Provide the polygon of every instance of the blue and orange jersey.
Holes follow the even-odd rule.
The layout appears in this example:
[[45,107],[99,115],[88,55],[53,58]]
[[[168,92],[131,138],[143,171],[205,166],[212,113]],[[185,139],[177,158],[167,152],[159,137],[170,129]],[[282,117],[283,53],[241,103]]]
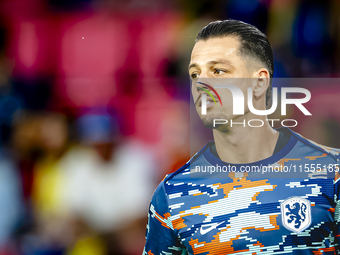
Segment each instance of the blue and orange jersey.
[[339,151],[319,145],[290,130],[292,134],[287,144],[277,153],[266,159],[248,164],[231,164],[222,161],[211,152],[212,141],[203,147],[190,161],[177,171],[167,176],[158,186],[150,203],[146,233],[146,242],[143,254],[151,255],[168,254],[198,254],[202,255],[231,254],[338,254],[340,209],[339,198]]

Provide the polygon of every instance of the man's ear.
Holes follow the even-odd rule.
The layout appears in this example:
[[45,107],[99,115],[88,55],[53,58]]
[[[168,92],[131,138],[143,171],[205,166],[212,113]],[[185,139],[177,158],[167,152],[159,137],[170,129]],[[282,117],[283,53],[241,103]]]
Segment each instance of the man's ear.
[[253,77],[254,77],[255,80],[253,84],[253,91],[255,98],[258,98],[264,95],[265,95],[270,83],[270,76],[269,71],[265,68],[261,68],[255,72]]

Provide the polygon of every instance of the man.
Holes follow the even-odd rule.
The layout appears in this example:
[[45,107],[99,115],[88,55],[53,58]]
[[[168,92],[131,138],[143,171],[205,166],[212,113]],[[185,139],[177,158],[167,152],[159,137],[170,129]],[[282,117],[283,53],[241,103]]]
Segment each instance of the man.
[[[337,250],[339,207],[337,207],[339,188],[338,182],[334,178],[334,172],[338,171],[339,156],[337,151],[317,145],[287,128],[272,129],[265,115],[255,115],[246,104],[243,115],[233,114],[233,100],[229,89],[216,87],[224,80],[233,83],[247,96],[248,88],[252,89],[251,99],[255,109],[265,110],[270,94],[273,71],[273,59],[271,47],[265,35],[251,25],[235,20],[225,20],[211,23],[199,32],[192,52],[189,73],[192,80],[192,93],[196,109],[204,125],[213,129],[214,141],[207,144],[185,165],[176,172],[165,177],[156,190],[150,205],[144,254],[304,254],[335,254]],[[234,125],[230,123],[247,123],[252,119],[260,119],[264,124],[258,128],[247,125]],[[230,120],[226,125],[216,125],[216,119]],[[317,171],[309,171],[311,166],[318,166]],[[220,175],[209,175],[217,170]],[[279,171],[267,171],[276,167]],[[244,169],[255,169],[254,173]],[[205,170],[210,168],[210,173]]]

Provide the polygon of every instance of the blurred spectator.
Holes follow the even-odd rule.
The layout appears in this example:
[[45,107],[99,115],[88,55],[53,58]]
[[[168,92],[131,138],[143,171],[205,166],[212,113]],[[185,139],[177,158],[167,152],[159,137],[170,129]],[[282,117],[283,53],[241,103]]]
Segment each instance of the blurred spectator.
[[[66,154],[61,163],[64,182],[62,187],[65,201],[65,208],[76,223],[78,228],[87,229],[82,234],[94,232],[101,234],[106,245],[108,254],[139,254],[144,242],[145,219],[144,215],[155,185],[154,175],[155,163],[151,154],[145,146],[134,141],[127,141],[118,139],[118,125],[110,115],[84,115],[77,120],[81,142],[87,145],[87,147],[79,146],[75,147]],[[77,242],[74,249],[81,249],[82,244]],[[85,241],[84,245],[89,245]]]
[[68,244],[68,233],[70,232],[66,227],[66,221],[62,213],[63,209],[60,203],[60,193],[62,186],[61,172],[59,162],[67,148],[67,124],[65,116],[56,113],[44,112],[37,113],[27,112],[23,112],[18,118],[13,139],[13,143],[17,153],[17,157],[21,165],[21,171],[23,179],[25,182],[23,186],[26,192],[26,219],[24,223],[24,228],[21,232],[21,249],[24,254],[36,254],[37,252],[62,254]]
[[109,115],[85,115],[76,120],[77,128],[81,143],[70,147],[68,137],[67,119],[62,114],[43,112],[36,114],[25,112],[17,124],[15,135],[14,144],[22,159],[28,154],[31,158],[33,150],[36,155],[33,165],[30,197],[32,197],[33,217],[30,229],[23,234],[21,247],[24,254],[34,254],[38,253],[49,254],[138,254],[144,243],[144,234],[146,221],[145,217],[150,197],[156,184],[155,170],[155,163],[151,151],[142,144],[132,140],[122,140],[119,136],[118,122]]
[[23,214],[21,185],[18,173],[15,164],[11,155],[7,152],[3,150],[0,150],[0,206],[1,210],[0,217],[0,254],[12,254],[10,251],[13,244],[13,240],[14,232],[18,227]]
[[[97,0],[4,0],[0,2],[0,234],[0,252],[13,253],[13,245],[23,254],[67,254],[71,255],[140,254],[144,243],[145,217],[151,194],[160,178],[165,174],[176,170],[188,160],[189,156],[210,139],[197,118],[196,111],[191,112],[188,106],[190,86],[187,71],[190,54],[197,32],[210,22],[219,19],[233,18],[254,24],[267,34],[274,50],[275,66],[274,77],[339,77],[340,71],[340,3],[335,0],[316,1],[288,0],[200,0],[168,1],[146,0],[109,1]],[[319,142],[340,147],[339,139],[330,139],[338,133],[340,115],[337,111],[338,89],[328,81],[309,87],[313,98],[307,107],[314,117],[295,116],[299,123],[297,131]],[[120,130],[116,119],[105,113],[90,113],[77,118],[75,130],[70,129],[70,120],[79,115],[83,108],[91,110],[98,108],[113,108],[121,118],[119,122]],[[71,135],[80,136],[80,144],[69,140],[69,130],[74,131]],[[15,159],[7,155],[14,151]]]

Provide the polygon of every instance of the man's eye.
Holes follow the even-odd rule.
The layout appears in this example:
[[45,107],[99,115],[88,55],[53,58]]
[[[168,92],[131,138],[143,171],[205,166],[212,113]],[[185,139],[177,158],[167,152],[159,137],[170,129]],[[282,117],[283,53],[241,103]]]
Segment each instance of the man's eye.
[[197,79],[199,76],[199,74],[195,73],[194,73],[190,75],[192,79]]
[[227,72],[219,69],[215,69],[214,72],[214,74],[222,74]]

